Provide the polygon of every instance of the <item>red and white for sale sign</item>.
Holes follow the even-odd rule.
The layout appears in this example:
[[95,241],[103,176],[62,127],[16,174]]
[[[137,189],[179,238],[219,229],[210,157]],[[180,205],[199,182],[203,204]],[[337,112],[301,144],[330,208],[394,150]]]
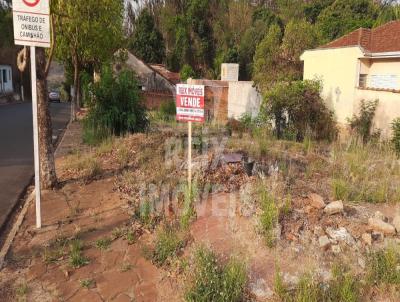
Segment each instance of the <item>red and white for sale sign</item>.
[[176,117],[178,121],[189,122],[204,122],[205,118],[204,119],[205,112],[204,108],[205,100],[205,89],[203,85],[199,85],[177,84],[176,103],[176,110],[177,114]]

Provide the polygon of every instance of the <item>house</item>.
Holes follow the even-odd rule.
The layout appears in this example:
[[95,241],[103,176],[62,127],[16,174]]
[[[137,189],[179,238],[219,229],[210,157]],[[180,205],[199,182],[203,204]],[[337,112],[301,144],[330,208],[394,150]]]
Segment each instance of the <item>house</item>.
[[358,112],[359,105],[361,100],[373,100],[380,99],[374,122],[374,126],[382,130],[383,136],[389,137],[391,130],[391,122],[400,115],[400,21],[394,21],[373,29],[361,28],[316,49],[305,51],[300,58],[304,63],[304,79],[319,79],[322,83],[322,96],[329,108],[334,111],[339,124],[346,124],[348,119]]
[[176,84],[180,82],[180,77],[179,73],[175,73],[168,70],[164,65],[158,64],[148,64],[143,61],[127,50],[120,50],[115,54],[118,63],[115,64],[114,68],[117,72],[122,69],[129,69],[135,72],[142,90],[142,95],[144,96],[146,107],[149,109],[155,109],[159,107],[162,102],[173,100],[176,94]]
[[4,47],[0,48],[0,103],[17,101],[21,99],[22,85],[24,88],[24,93],[25,99],[30,99],[31,92],[30,89],[31,86],[30,69],[28,65],[26,69],[22,74],[18,69],[17,64],[17,55],[21,47],[15,46],[11,46],[9,47]]
[[5,95],[13,93],[13,84],[12,71],[12,67],[9,65],[0,65],[0,95]]

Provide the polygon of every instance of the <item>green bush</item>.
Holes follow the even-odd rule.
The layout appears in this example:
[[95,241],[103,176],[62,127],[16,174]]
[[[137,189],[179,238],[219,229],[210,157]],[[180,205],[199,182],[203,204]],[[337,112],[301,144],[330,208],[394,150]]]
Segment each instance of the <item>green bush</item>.
[[358,115],[353,115],[353,117],[348,120],[350,128],[357,136],[357,138],[360,138],[364,144],[368,143],[372,139],[379,138],[381,132],[377,129],[373,129],[373,121],[375,114],[377,106],[378,106],[379,100],[369,101],[362,100],[360,104],[359,113]]
[[186,79],[192,78],[196,76],[196,74],[192,67],[190,65],[186,64],[182,67],[182,68],[180,72],[180,77],[182,82],[186,82],[188,80]]
[[123,71],[114,77],[111,68],[107,67],[102,70],[100,81],[90,86],[90,92],[93,96],[88,102],[89,112],[84,124],[85,128],[85,133],[92,138],[102,139],[110,135],[115,135],[119,136],[128,133],[139,132],[145,130],[148,125],[148,120],[146,110],[142,102],[139,92],[138,84],[134,73],[130,71]]
[[398,155],[400,156],[400,118],[396,118],[392,123],[392,127],[393,133],[392,142],[395,150]]
[[175,119],[176,113],[176,104],[173,100],[169,100],[169,101],[162,102],[158,110],[157,115],[158,119],[165,121],[170,121]]
[[331,141],[335,139],[337,135],[337,128],[333,114],[326,106],[320,95],[320,82],[308,80],[306,81],[281,82],[277,84],[266,94],[262,105],[261,116],[265,119],[275,122],[275,133],[278,139],[289,138],[301,141],[307,136],[316,140],[327,140]]
[[185,295],[185,300],[189,302],[207,302],[211,301],[216,302],[236,302],[243,301],[243,298],[247,280],[245,265],[241,262],[231,259],[225,266],[219,265],[215,254],[210,250],[204,247],[201,247],[196,250],[194,268],[193,274],[190,285]]

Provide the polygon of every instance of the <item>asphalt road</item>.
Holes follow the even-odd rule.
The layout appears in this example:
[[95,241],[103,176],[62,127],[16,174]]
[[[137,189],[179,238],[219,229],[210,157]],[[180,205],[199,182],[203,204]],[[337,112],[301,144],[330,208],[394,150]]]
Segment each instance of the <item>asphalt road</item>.
[[[30,182],[34,172],[33,153],[32,107],[31,103],[18,104],[4,105],[0,106],[0,229],[17,202],[19,197],[25,188]],[[70,115],[70,109],[69,104],[59,103],[51,103],[50,107],[52,120],[53,132],[53,136],[58,135],[67,125]]]

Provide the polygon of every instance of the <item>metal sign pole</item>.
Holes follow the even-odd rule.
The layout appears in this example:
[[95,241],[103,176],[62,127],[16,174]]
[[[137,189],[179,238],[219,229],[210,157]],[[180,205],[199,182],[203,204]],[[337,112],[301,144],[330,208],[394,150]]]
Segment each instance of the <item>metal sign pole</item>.
[[32,104],[33,124],[34,146],[34,157],[35,177],[36,215],[36,226],[39,230],[41,227],[41,201],[40,178],[39,149],[38,126],[37,101],[37,94],[36,63],[36,50],[34,46],[30,46],[31,68],[32,93]]

